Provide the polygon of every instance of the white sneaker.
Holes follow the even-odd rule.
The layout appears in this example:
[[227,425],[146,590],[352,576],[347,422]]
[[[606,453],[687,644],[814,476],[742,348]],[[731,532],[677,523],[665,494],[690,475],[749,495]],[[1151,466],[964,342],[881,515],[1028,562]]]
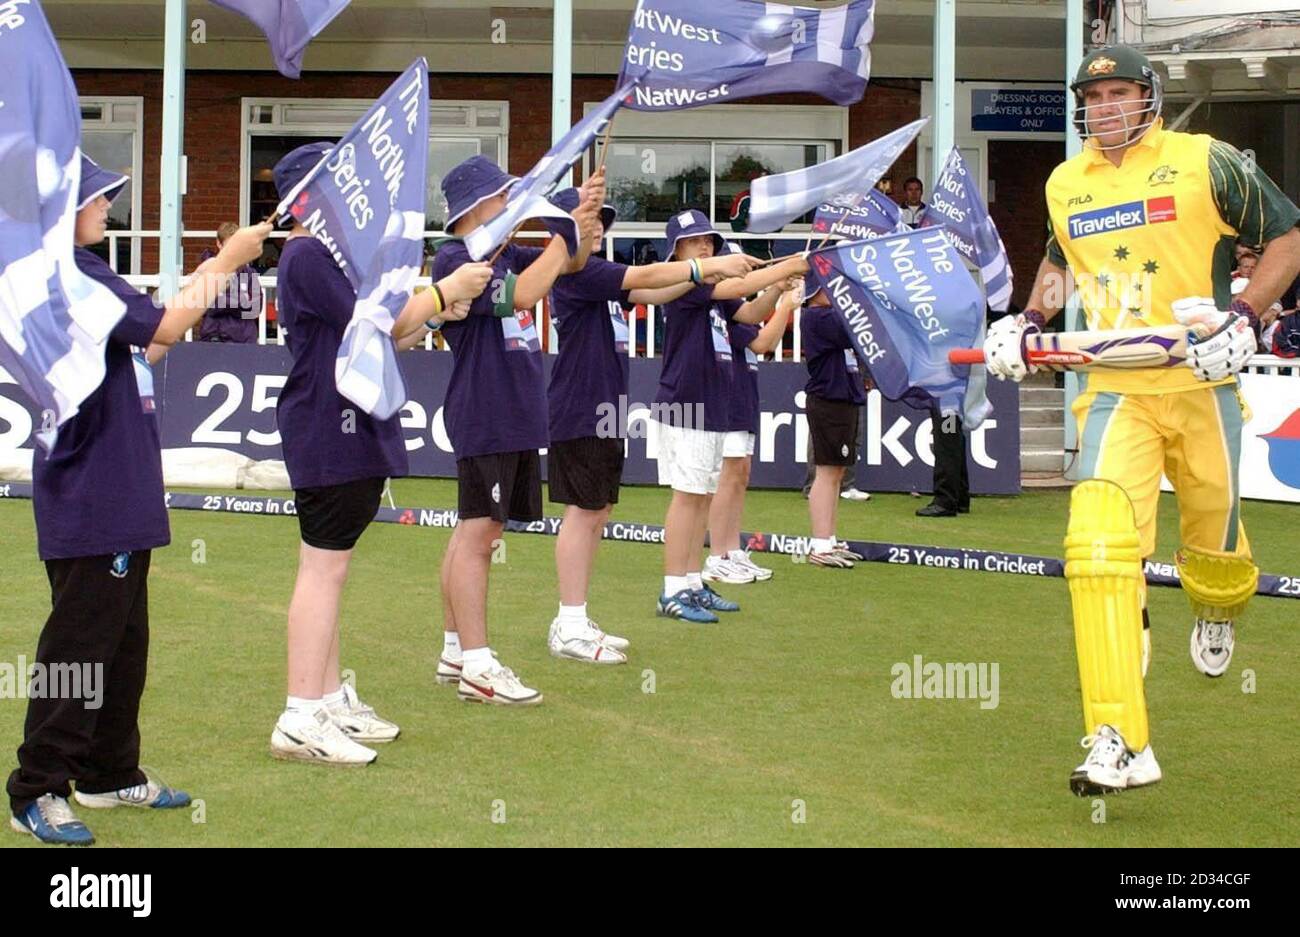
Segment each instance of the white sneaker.
[[766,581],[771,579],[773,575],[773,570],[760,566],[753,561],[749,550],[735,552],[729,556],[732,563],[753,575],[755,581]]
[[625,651],[630,645],[630,640],[624,637],[605,633],[594,620],[588,618],[588,625],[596,634],[599,640],[607,646],[617,651]]
[[855,563],[865,561],[865,557],[850,549],[846,541],[837,541],[832,551],[843,558]]
[[98,809],[125,806],[152,809],[170,809],[188,806],[191,802],[190,795],[185,792],[172,788],[156,778],[146,776],[145,783],[102,793],[89,793],[78,790],[73,795],[78,804],[88,808]]
[[[439,659],[435,674],[435,679],[438,684],[455,686],[459,683],[463,665],[463,657],[459,656],[454,657],[448,656],[444,649]],[[493,650],[492,655],[495,660],[498,654]]]
[[285,760],[299,760],[314,763],[344,766],[361,766],[370,764],[378,758],[378,752],[352,741],[336,724],[323,706],[314,713],[283,712],[277,721],[271,740],[271,752],[274,758]]
[[600,637],[602,633],[590,627],[590,622],[569,634],[564,634],[561,619],[557,617],[551,624],[548,635],[548,647],[552,657],[583,661],[601,665],[612,665],[626,663],[627,657],[623,652],[603,642]]
[[1149,628],[1143,628],[1142,633],[1142,675],[1145,680],[1149,668],[1151,653],[1151,640]]
[[376,743],[392,741],[398,737],[400,730],[397,725],[378,716],[373,708],[359,700],[355,689],[346,682],[341,685],[344,696],[343,701],[337,705],[327,706],[328,713],[335,725],[354,741]]
[[1193,662],[1199,672],[1211,677],[1218,677],[1225,673],[1230,663],[1235,644],[1234,625],[1232,621],[1209,621],[1197,618],[1191,635],[1190,650]]
[[854,501],[868,501],[871,497],[870,493],[861,491],[854,487],[850,487],[841,492],[840,496],[842,499]]
[[458,685],[458,696],[466,702],[479,702],[502,705],[534,705],[542,702],[543,697],[540,692],[524,685],[511,670],[494,660],[493,664],[488,670],[474,674],[461,673]]
[[1091,749],[1084,762],[1071,773],[1070,782],[1072,792],[1081,797],[1117,792],[1156,783],[1163,777],[1150,745],[1137,753],[1129,749],[1118,731],[1108,725],[1101,725],[1095,734],[1082,738],[1081,746]]
[[813,565],[831,568],[840,568],[851,569],[855,567],[855,562],[832,549],[827,551],[813,551],[807,554],[807,562]]
[[755,576],[751,571],[739,566],[728,558],[711,555],[706,559],[701,572],[702,577],[705,581],[729,584],[747,584],[755,581]]

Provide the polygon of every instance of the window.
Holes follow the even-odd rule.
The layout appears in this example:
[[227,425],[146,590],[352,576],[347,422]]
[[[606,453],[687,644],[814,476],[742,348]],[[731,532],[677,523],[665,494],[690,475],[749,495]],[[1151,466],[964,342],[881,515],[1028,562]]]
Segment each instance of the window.
[[[241,195],[241,214],[247,224],[268,217],[278,202],[272,176],[273,167],[284,154],[305,143],[322,140],[337,141],[366,111],[371,101],[316,99],[293,99],[277,100],[243,99],[244,136]],[[426,193],[426,223],[430,230],[440,230],[447,212],[441,191],[442,177],[454,166],[471,155],[484,155],[505,167],[508,161],[508,102],[467,102],[430,101],[430,131]]]
[[81,97],[80,104],[82,127],[82,151],[104,168],[127,175],[130,180],[114,201],[108,219],[108,236],[104,242],[91,248],[121,273],[140,274],[139,238],[115,236],[112,232],[133,230],[140,216],[140,188],[132,181],[140,176],[143,105],[143,99],[138,97],[111,97],[95,98]]
[[[704,211],[717,226],[726,226],[732,215],[737,198],[748,190],[754,178],[815,165],[841,153],[847,136],[847,109],[832,107],[790,107],[775,105],[727,105],[667,113],[654,113],[623,110],[616,116],[606,165],[609,199],[619,213],[620,224],[643,224],[646,228],[659,227],[683,207]],[[792,226],[811,225],[811,215],[792,222]]]

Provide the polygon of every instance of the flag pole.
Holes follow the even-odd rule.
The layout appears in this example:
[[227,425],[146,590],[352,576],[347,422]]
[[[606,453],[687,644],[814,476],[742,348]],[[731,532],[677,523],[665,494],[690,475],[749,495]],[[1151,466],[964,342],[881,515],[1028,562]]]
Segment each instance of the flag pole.
[[521,221],[515,226],[507,237],[487,261],[490,265],[494,263],[514,236],[520,231],[525,222]]
[[614,119],[612,114],[607,123],[605,131],[602,138],[601,151],[599,161],[592,175],[596,175],[604,168],[606,157],[608,153],[610,136]]

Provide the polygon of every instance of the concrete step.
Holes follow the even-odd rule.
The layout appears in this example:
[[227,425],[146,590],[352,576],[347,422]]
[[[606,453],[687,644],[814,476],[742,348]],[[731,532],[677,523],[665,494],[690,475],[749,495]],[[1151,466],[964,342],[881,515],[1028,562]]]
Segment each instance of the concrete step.
[[1062,407],[1026,407],[1022,405],[1020,412],[1020,418],[1021,426],[1064,426],[1065,413]]
[[1059,450],[1064,448],[1065,435],[1063,426],[1034,426],[1022,426],[1020,434],[1021,451]]
[[1065,453],[1063,448],[1052,450],[1026,451],[1022,449],[1021,458],[1021,468],[1022,474],[1028,473],[1061,475],[1064,471],[1065,461]]
[[1065,401],[1065,390],[1053,387],[1028,387],[1022,386],[1020,390],[1019,399],[1022,409],[1026,407],[1054,407],[1063,408]]

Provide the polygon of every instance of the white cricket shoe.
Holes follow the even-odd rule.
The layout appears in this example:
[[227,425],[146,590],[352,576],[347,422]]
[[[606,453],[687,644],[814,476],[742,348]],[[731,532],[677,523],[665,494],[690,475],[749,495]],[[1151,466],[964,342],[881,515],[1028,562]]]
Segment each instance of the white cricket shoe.
[[854,501],[869,501],[871,497],[870,493],[861,491],[853,487],[849,487],[841,492],[840,496],[842,499]]
[[1232,621],[1212,621],[1197,619],[1191,634],[1190,647],[1191,656],[1196,669],[1203,674],[1212,677],[1218,677],[1225,673],[1230,663],[1235,643],[1234,625]]
[[1141,752],[1131,752],[1118,731],[1108,725],[1101,725],[1095,735],[1085,736],[1081,741],[1082,746],[1090,749],[1085,761],[1072,772],[1069,783],[1072,792],[1081,797],[1112,793],[1153,784],[1161,780],[1162,774],[1149,743]]
[[78,804],[87,808],[102,809],[124,806],[151,809],[170,809],[188,806],[192,802],[189,793],[172,788],[160,780],[146,775],[146,782],[116,790],[99,793],[89,793],[78,790],[73,795]]
[[607,646],[617,651],[625,651],[630,645],[630,640],[624,637],[610,634],[603,631],[595,621],[589,618],[588,625],[596,634],[599,640]]
[[754,562],[748,550],[734,552],[730,556],[731,562],[753,575],[755,581],[766,581],[771,579],[773,575],[773,570],[759,565]]
[[314,713],[283,712],[277,721],[271,740],[271,754],[277,759],[343,766],[361,766],[370,764],[377,759],[379,753],[350,739],[334,722],[327,710],[323,706]]
[[494,660],[493,665],[487,670],[476,674],[461,673],[458,685],[458,697],[467,702],[478,702],[501,705],[534,705],[542,702],[543,696],[539,691],[525,686],[509,668]]
[[854,561],[842,555],[837,551],[833,549],[825,551],[813,551],[807,554],[807,562],[814,565],[830,568],[838,568],[851,569],[855,567]]
[[604,643],[599,636],[603,633],[590,627],[590,622],[568,633],[563,630],[561,619],[557,617],[551,624],[548,635],[548,647],[551,655],[556,658],[578,660],[601,665],[613,665],[626,663],[627,657],[622,651]]
[[740,566],[728,558],[711,555],[706,559],[701,572],[701,576],[705,581],[729,584],[747,584],[756,581],[754,573]]
[[392,741],[398,737],[400,730],[397,725],[378,716],[372,707],[360,701],[354,688],[346,682],[341,685],[344,696],[343,702],[333,705],[327,705],[328,714],[337,727],[354,741],[365,743],[379,743]]
[[846,541],[837,541],[833,550],[833,552],[845,559],[855,563],[865,561],[865,557],[850,549]]

